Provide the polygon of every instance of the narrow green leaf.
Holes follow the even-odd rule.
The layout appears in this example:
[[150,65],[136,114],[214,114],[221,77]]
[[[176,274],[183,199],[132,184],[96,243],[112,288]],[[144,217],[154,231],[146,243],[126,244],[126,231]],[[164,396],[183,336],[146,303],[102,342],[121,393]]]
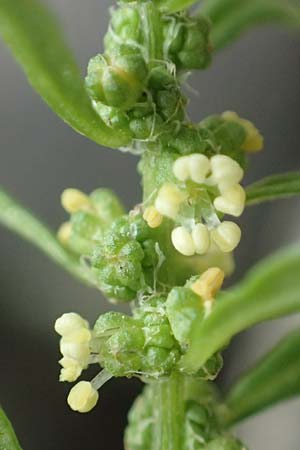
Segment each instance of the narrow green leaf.
[[89,284],[94,284],[89,272],[84,270],[79,260],[64,248],[49,229],[29,211],[27,210],[19,204],[5,192],[0,189],[0,223],[12,231],[18,234],[35,245],[54,261],[65,269],[75,277]]
[[269,24],[276,24],[287,27],[300,29],[300,7],[298,2],[279,0],[206,0],[201,8],[200,12],[207,15],[211,18],[213,25],[211,35],[212,44],[215,50],[219,50],[238,38],[243,33],[253,27]]
[[0,406],[0,449],[3,450],[21,450],[21,449],[20,445],[9,420],[5,414],[2,408]]
[[294,396],[300,396],[300,331],[294,331],[279,342],[279,344],[260,360],[254,368],[240,378],[229,392],[225,401],[225,421],[226,425],[232,425],[245,418],[257,413],[262,410],[280,401],[288,399]]
[[249,272],[245,279],[234,288],[221,294],[211,314],[195,328],[192,338],[190,347],[182,360],[182,366],[192,372],[196,371],[217,351],[224,347],[234,335],[258,323],[300,311],[300,245],[297,244],[266,259]]
[[246,188],[247,198],[247,205],[252,205],[267,201],[283,198],[287,198],[296,195],[300,195],[300,172],[290,172],[288,173],[275,175],[267,177],[261,180],[250,185]]
[[45,7],[36,0],[0,0],[0,34],[24,70],[32,86],[58,115],[75,130],[100,144],[112,147],[126,146],[130,141],[130,137],[121,133],[117,133],[105,125],[93,109],[84,87],[80,72],[70,51],[65,43],[60,29],[51,13],[47,11]]
[[186,9],[195,4],[200,0],[154,0],[154,4],[155,3],[164,11],[169,12],[167,13],[172,13],[180,11]]

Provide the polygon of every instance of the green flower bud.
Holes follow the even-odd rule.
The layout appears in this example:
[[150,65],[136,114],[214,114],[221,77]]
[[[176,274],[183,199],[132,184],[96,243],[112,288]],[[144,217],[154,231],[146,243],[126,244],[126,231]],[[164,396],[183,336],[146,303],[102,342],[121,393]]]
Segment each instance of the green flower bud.
[[98,55],[91,59],[89,63],[87,76],[85,82],[88,93],[93,100],[104,103],[105,105],[125,110],[133,106],[140,96],[143,90],[143,86],[142,81],[146,75],[147,70],[142,56],[132,55],[127,57],[121,56],[117,56],[110,58]]
[[129,327],[133,326],[138,322],[131,317],[121,313],[113,311],[100,315],[96,322],[94,326],[93,332],[95,337],[102,337],[110,334],[121,328]]
[[140,12],[138,7],[124,6],[114,10],[113,9],[110,25],[113,32],[109,30],[104,39],[105,47],[106,51],[114,48],[116,44],[116,40],[113,36],[118,35],[118,42],[122,41],[124,42],[129,41],[140,42],[142,33],[141,32],[141,21]]
[[129,134],[129,119],[126,112],[121,111],[117,108],[113,108],[106,105],[100,102],[94,102],[94,108],[100,117],[107,126],[111,128],[116,130],[116,132],[123,131]]
[[110,225],[113,221],[121,216],[125,213],[123,206],[117,196],[109,189],[99,188],[91,193],[90,197],[92,204],[101,220],[106,225]]
[[102,237],[103,231],[103,225],[97,216],[91,213],[83,211],[79,211],[72,214],[71,219],[71,232],[67,242],[67,246],[75,252],[80,255],[90,255],[94,251],[95,247]]
[[105,368],[115,376],[126,376],[131,375],[141,370],[142,362],[142,354],[144,346],[144,335],[142,329],[136,326],[121,328],[110,337],[100,348],[100,362]]
[[[172,16],[172,20],[167,26],[165,30],[165,39],[170,41],[168,50],[170,59],[181,69],[189,70],[190,69],[203,69],[211,62],[211,45],[209,41],[209,30],[210,32],[209,22],[203,17],[199,16],[195,17],[183,16]],[[174,26],[173,20],[176,20],[176,26]]]
[[223,359],[220,353],[217,353],[211,357],[205,364],[197,373],[196,376],[204,380],[208,380],[212,381],[213,380],[217,377],[221,370],[223,366]]
[[148,84],[149,88],[154,91],[158,91],[164,89],[178,89],[178,82],[175,76],[170,70],[166,64],[158,64],[152,68],[149,74]]
[[226,155],[234,159],[244,168],[246,164],[246,160],[245,153],[242,149],[242,147],[246,137],[246,132],[243,126],[237,122],[231,121],[227,121],[220,116],[210,116],[200,123],[202,133],[206,128],[210,133],[210,140],[215,148],[221,153]]
[[112,299],[124,301],[128,301],[134,299],[137,293],[144,285],[144,280],[142,264],[144,253],[141,244],[136,239],[142,239],[146,232],[145,223],[140,220],[135,218],[122,217],[114,222],[109,230],[104,234],[102,245],[96,248],[92,256],[91,264],[98,279],[101,289]]
[[146,346],[154,346],[167,349],[172,349],[176,344],[171,331],[170,325],[168,323],[161,325],[163,324],[157,325],[144,327],[145,340]]
[[216,439],[215,439],[208,444],[205,448],[205,450],[247,450],[245,445],[243,444],[239,441],[232,437],[220,437]]
[[147,348],[147,350],[143,360],[143,364],[142,371],[146,373],[150,376],[154,376],[155,377],[169,374],[174,368],[178,361],[180,357],[180,352],[175,347],[171,350],[166,350],[168,349],[152,346]]
[[195,324],[199,324],[201,320],[203,320],[205,312],[203,304],[198,296],[194,292],[187,288],[181,287],[177,287],[172,289],[168,296],[166,303],[166,310],[173,334],[179,343],[184,347],[190,343],[190,338],[192,334]]
[[197,128],[190,126],[186,125],[181,127],[179,131],[174,135],[169,135],[165,136],[166,142],[165,148],[169,147],[171,151],[176,151],[181,154],[200,153],[204,153],[210,147],[202,138]]
[[205,447],[202,445],[217,436],[217,432],[218,426],[216,417],[212,408],[201,405],[196,401],[188,400],[186,403],[185,428],[185,434],[184,438],[185,442],[185,448],[190,448],[202,450]]
[[162,118],[161,118],[159,114],[150,114],[144,117],[132,119],[130,122],[130,129],[136,139],[143,140],[152,139],[160,133],[163,128],[164,122]]

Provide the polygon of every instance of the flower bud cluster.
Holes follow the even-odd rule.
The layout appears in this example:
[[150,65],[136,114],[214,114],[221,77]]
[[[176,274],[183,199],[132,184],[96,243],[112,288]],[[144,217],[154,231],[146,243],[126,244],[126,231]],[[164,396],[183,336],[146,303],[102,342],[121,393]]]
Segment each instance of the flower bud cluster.
[[98,189],[92,192],[89,196],[76,189],[66,189],[62,194],[61,201],[64,208],[71,216],[69,221],[64,223],[60,228],[58,232],[58,237],[61,242],[71,250],[79,255],[83,255],[87,256],[92,254],[96,245],[102,240],[103,234],[115,219],[125,213],[123,207],[114,193],[107,189]]
[[182,13],[170,15],[162,13],[150,2],[122,2],[112,13],[109,29],[104,39],[104,55],[98,54],[89,62],[86,80],[87,91],[93,102],[93,106],[107,126],[130,133],[133,139],[139,141],[152,141],[162,134],[168,132],[173,133],[185,117],[184,108],[186,101],[180,91],[180,81],[177,75],[180,71],[206,67],[210,60],[209,28],[208,21],[200,16],[194,17]]
[[147,284],[152,285],[154,269],[158,262],[159,255],[157,253],[155,243],[150,234],[151,229],[145,222],[140,214],[133,213],[128,216],[123,216],[112,223],[111,227],[103,235],[103,239],[95,249],[91,258],[91,267],[100,287],[107,296],[113,301],[130,301],[137,297],[138,292],[146,290]]
[[[219,268],[209,270],[197,278],[192,278],[185,287],[173,288],[168,296],[162,295],[154,295],[144,298],[131,316],[116,312],[109,312],[99,316],[92,331],[87,321],[75,313],[63,314],[55,323],[55,331],[61,335],[60,348],[63,357],[60,361],[61,366],[60,381],[75,382],[90,363],[98,363],[105,369],[90,382],[81,381],[70,391],[68,402],[72,409],[81,412],[86,412],[94,407],[98,399],[97,391],[111,376],[122,377],[141,376],[147,379],[156,379],[162,376],[168,376],[173,371],[178,369],[177,364],[189,345],[194,326],[204,319],[211,310],[215,294],[221,286],[223,279],[223,273]],[[219,355],[214,355],[197,373],[197,379],[214,379],[222,366],[222,360]]]
[[142,306],[136,309],[133,317],[126,316],[119,313],[107,313],[99,317],[94,328],[94,335],[99,355],[99,362],[108,371],[115,376],[132,376],[138,374],[147,378],[152,377],[156,378],[160,376],[169,374],[175,366],[181,354],[180,349],[172,333],[169,322],[166,315],[164,306],[165,298],[161,297],[155,297],[149,300]]

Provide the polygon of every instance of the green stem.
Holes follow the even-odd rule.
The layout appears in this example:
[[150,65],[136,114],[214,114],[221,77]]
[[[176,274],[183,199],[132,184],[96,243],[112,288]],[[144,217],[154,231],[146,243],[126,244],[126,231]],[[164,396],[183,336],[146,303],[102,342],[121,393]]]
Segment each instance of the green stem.
[[184,415],[184,379],[179,373],[173,373],[169,378],[156,382],[155,391],[154,408],[155,406],[155,422],[152,445],[151,450],[182,450],[183,427]]
[[3,190],[0,188],[0,223],[32,243],[41,250],[49,257],[75,277],[88,284],[93,285],[94,283],[88,271],[85,271],[80,263],[79,259],[74,256],[61,245],[54,234],[38,219],[29,211],[19,204]]

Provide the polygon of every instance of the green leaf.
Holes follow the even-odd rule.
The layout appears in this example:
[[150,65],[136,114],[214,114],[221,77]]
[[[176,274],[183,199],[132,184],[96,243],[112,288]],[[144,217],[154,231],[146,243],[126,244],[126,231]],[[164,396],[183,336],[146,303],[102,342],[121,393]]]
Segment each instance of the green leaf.
[[198,2],[198,0],[154,0],[154,1],[163,11],[170,12],[176,12],[187,8]]
[[2,408],[0,406],[0,449],[3,450],[21,450],[18,440],[15,434],[11,424],[9,420],[5,414]]
[[252,184],[246,188],[247,200],[247,205],[252,205],[267,201],[283,198],[287,198],[296,195],[300,195],[300,172],[290,172],[284,174],[272,175]]
[[35,245],[54,261],[65,269],[75,277],[93,286],[94,282],[89,271],[85,271],[81,264],[79,259],[74,256],[62,246],[53,233],[39,220],[29,211],[19,204],[5,192],[0,189],[0,223],[12,231],[18,234]]
[[280,401],[288,399],[293,396],[300,396],[300,331],[294,331],[280,341],[278,345],[259,361],[255,367],[243,376],[237,382],[229,392],[225,401],[226,408],[225,421],[226,425],[232,425],[243,419],[260,411]]
[[253,27],[261,25],[272,24],[276,24],[292,28],[300,28],[300,10],[299,1],[273,0],[206,0],[203,5],[200,12],[208,16],[211,20],[213,25],[211,35],[212,44],[215,50],[221,49],[235,40],[243,33]]
[[56,113],[67,123],[77,131],[102,145],[113,147],[126,146],[130,141],[130,137],[125,134],[115,132],[105,125],[93,109],[84,87],[79,70],[71,53],[64,41],[61,31],[54,18],[38,0],[0,0],[0,34],[25,72],[29,81],[33,87]]
[[298,244],[277,253],[258,264],[248,274],[236,287],[220,295],[217,302],[210,315],[195,328],[191,338],[191,344],[181,363],[182,367],[191,372],[195,372],[216,352],[225,346],[234,335],[258,323],[276,318],[300,311],[300,245]]

